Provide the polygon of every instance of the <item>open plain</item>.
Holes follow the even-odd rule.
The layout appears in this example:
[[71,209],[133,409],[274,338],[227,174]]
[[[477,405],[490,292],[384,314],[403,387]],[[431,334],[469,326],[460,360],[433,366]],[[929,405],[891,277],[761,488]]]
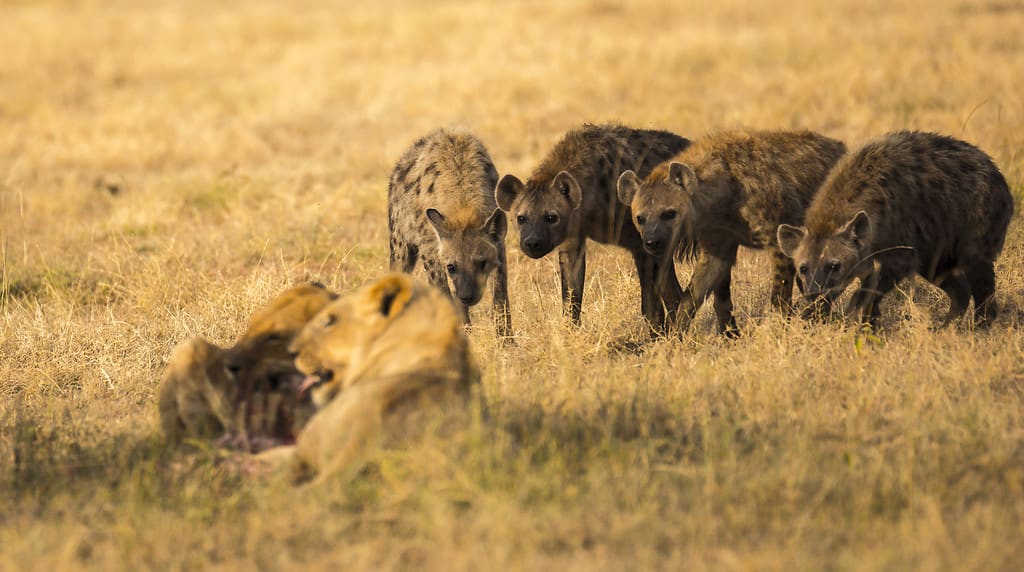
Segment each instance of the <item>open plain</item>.
[[1018,0],[657,1],[639,0],[368,2],[6,0],[0,14],[0,570],[132,569],[749,570],[1016,570],[1024,558],[1024,230],[1016,214],[996,269],[1000,317],[989,330],[931,328],[948,307],[943,293],[920,280],[906,282],[884,306],[883,333],[867,337],[840,325],[787,321],[768,306],[768,256],[741,248],[732,286],[740,339],[716,336],[708,307],[683,339],[653,343],[640,355],[609,352],[611,342],[644,329],[633,262],[625,251],[591,245],[582,327],[574,330],[561,316],[556,259],[530,260],[519,252],[514,226],[508,236],[511,309],[517,344],[504,348],[494,336],[487,302],[474,309],[473,350],[482,370],[484,413],[450,440],[423,438],[406,448],[387,450],[353,483],[300,491],[242,473],[230,455],[199,443],[170,448],[158,432],[154,389],[172,346],[193,335],[230,345],[255,309],[291,284],[311,279],[345,292],[387,269],[386,187],[393,161],[418,137],[442,125],[468,126],[487,144],[499,172],[525,176],[564,131],[587,120],[669,130],[691,138],[718,128],[808,128],[856,145],[871,136],[902,128],[942,132],[968,140],[993,155],[1018,201],[1024,194],[1024,8]]

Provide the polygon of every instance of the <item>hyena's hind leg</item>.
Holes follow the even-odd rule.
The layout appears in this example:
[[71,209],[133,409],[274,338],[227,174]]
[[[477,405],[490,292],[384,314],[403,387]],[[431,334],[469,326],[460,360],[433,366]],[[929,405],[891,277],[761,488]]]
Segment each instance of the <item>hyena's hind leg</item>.
[[990,325],[998,315],[998,306],[994,299],[995,285],[994,263],[990,261],[974,263],[967,271],[966,276],[974,302],[975,321],[976,325],[984,327]]

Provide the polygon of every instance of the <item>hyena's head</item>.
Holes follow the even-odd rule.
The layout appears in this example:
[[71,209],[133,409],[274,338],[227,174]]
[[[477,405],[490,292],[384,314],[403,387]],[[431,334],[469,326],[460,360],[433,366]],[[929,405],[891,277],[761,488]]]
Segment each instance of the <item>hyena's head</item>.
[[797,227],[784,224],[779,226],[776,234],[781,252],[794,260],[798,278],[802,281],[805,296],[812,300],[827,294],[836,294],[846,288],[853,279],[864,274],[871,267],[863,264],[871,238],[872,227],[869,215],[864,211],[860,211],[835,231],[821,233],[811,232],[805,227]]
[[618,183],[618,196],[620,201],[630,207],[634,225],[640,233],[645,251],[656,256],[662,256],[676,247],[688,224],[692,196],[698,185],[697,177],[689,167],[673,161],[665,175],[656,172],[644,182],[632,171],[626,171],[620,177]]
[[569,172],[561,171],[550,181],[536,183],[531,180],[526,185],[513,175],[507,174],[499,182],[494,193],[498,207],[514,219],[519,230],[521,250],[528,256],[535,259],[543,257],[559,246],[566,239],[572,218],[582,201],[582,191],[575,178]]
[[489,276],[499,265],[504,263],[502,254],[507,225],[505,214],[496,208],[482,226],[461,224],[452,217],[448,217],[436,209],[428,208],[425,215],[436,231],[439,241],[439,260],[444,265],[448,278],[450,287],[457,299],[466,306],[472,306],[479,302]]

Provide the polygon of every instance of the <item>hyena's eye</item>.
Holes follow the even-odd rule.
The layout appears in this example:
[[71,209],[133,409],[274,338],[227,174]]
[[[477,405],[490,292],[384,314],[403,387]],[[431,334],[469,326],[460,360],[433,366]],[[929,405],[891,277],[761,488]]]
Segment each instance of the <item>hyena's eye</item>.
[[545,216],[545,221],[549,224],[553,224],[557,223],[559,219],[558,215],[554,214],[548,214],[546,215]]
[[477,269],[482,272],[482,271],[486,270],[487,265],[487,261],[485,260],[476,260],[475,263]]
[[840,270],[841,266],[841,262],[837,260],[834,260],[829,262],[827,267],[830,273],[836,273]]
[[454,264],[449,263],[446,267],[448,273],[451,274],[455,274],[457,270],[457,266]]
[[646,217],[639,215],[636,218],[637,224],[642,225],[646,223]]
[[806,275],[808,272],[808,265],[805,263],[801,263],[798,268],[800,274]]
[[661,214],[661,219],[667,221],[673,220],[677,215],[677,211],[673,209],[665,211]]
[[517,215],[516,220],[519,225],[524,225],[527,221],[527,217],[523,215]]

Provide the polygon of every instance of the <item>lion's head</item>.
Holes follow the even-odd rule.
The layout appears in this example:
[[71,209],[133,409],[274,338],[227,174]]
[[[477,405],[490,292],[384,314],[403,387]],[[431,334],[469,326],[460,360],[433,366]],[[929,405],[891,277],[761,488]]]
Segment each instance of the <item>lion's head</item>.
[[[305,284],[288,289],[270,302],[254,315],[245,332],[234,346],[226,351],[223,360],[226,376],[234,384],[233,401],[239,436],[250,441],[249,448],[259,449],[273,445],[275,441],[290,442],[312,414],[313,408],[308,398],[300,396],[298,390],[302,376],[295,367],[287,347],[310,319],[337,297],[318,284]],[[259,439],[268,441],[260,444]]]
[[291,344],[296,367],[306,375],[302,388],[310,391],[316,407],[322,407],[340,392],[365,378],[407,375],[418,371],[455,380],[457,384],[469,382],[472,377],[467,342],[461,321],[451,301],[438,291],[403,274],[390,274],[328,304],[302,331]]

